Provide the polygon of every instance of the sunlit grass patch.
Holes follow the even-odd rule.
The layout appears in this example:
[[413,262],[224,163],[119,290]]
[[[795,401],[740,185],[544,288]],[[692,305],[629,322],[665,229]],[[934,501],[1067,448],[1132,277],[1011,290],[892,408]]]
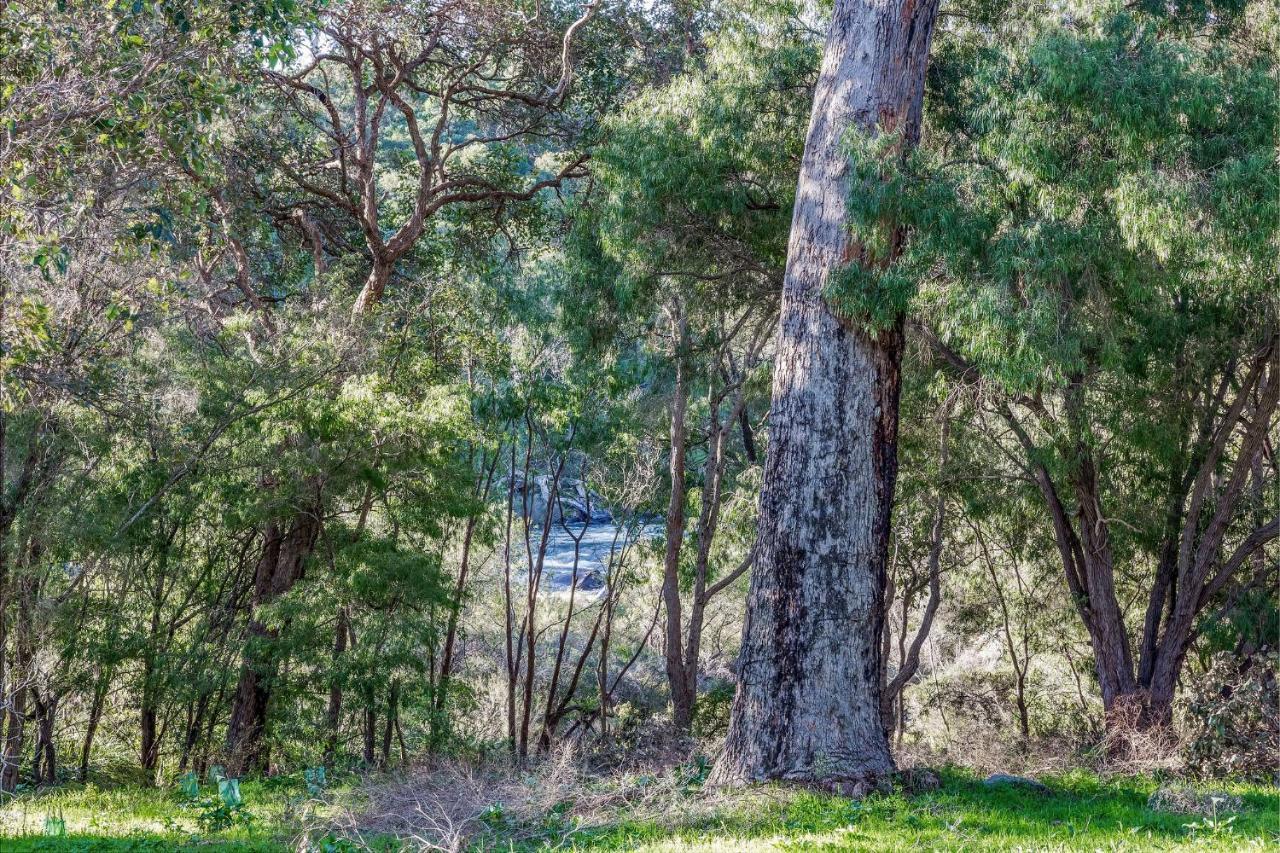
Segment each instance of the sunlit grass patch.
[[[805,790],[766,785],[739,791],[715,791],[630,777],[571,783],[545,812],[503,818],[491,809],[471,822],[467,840],[473,850],[799,851],[804,850],[892,851],[907,849],[942,850],[1240,850],[1280,848],[1280,791],[1270,786],[1217,782],[1208,787],[1240,797],[1241,810],[1207,817],[1150,810],[1148,799],[1159,783],[1148,776],[1103,778],[1081,771],[1043,777],[1049,794],[1008,786],[989,787],[972,771],[948,768],[940,773],[942,788],[924,794],[876,794],[861,801]],[[306,800],[302,781],[286,778],[244,783],[244,800],[254,819],[222,832],[201,832],[174,790],[135,787],[104,789],[85,784],[25,794],[0,808],[0,848],[6,850],[144,851],[192,848],[240,853],[294,849],[301,838],[344,834],[326,818],[360,803],[373,780],[347,779],[320,802]],[[364,833],[362,841],[377,838],[376,850],[396,850],[401,844],[384,833]],[[65,821],[65,836],[46,836],[50,816]],[[406,829],[404,849],[414,849]]]
[[[203,849],[246,851],[284,850],[303,824],[324,814],[329,805],[308,797],[301,778],[281,777],[264,781],[248,780],[241,784],[247,822],[214,833],[201,825],[200,812],[173,787],[70,785],[22,793],[0,806],[0,849],[81,850],[167,850],[198,844]],[[350,787],[335,791],[329,799],[341,799]]]
[[1158,783],[1148,778],[1129,777],[1106,780],[1081,772],[1044,778],[1052,792],[1047,795],[1010,787],[988,787],[976,776],[963,770],[944,770],[941,790],[921,795],[874,795],[861,802],[805,791],[778,791],[772,806],[753,798],[746,809],[734,807],[730,799],[722,809],[689,823],[670,823],[659,817],[620,817],[615,824],[585,829],[566,838],[566,848],[581,850],[826,850],[887,851],[909,849],[975,850],[1161,850],[1188,847],[1212,850],[1273,849],[1280,843],[1280,792],[1271,787],[1245,784],[1213,785],[1242,797],[1243,811],[1214,820],[1148,810],[1147,799]]

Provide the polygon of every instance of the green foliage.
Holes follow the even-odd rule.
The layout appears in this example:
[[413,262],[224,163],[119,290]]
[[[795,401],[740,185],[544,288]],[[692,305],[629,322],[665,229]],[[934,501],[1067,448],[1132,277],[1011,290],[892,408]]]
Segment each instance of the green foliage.
[[985,372],[1018,392],[1099,367],[1135,374],[1153,361],[1172,361],[1170,348],[1186,335],[1237,333],[1231,317],[1255,317],[1275,265],[1276,177],[1264,174],[1274,148],[1277,101],[1266,58],[1160,33],[1155,22],[1122,14],[1104,15],[1095,27],[1047,28],[1003,52],[994,45],[942,51],[937,60],[947,78],[962,77],[969,85],[938,93],[931,132],[947,142],[912,158],[893,182],[900,191],[890,213],[910,231],[903,258],[888,271],[891,282],[904,273],[923,283],[919,308]]
[[1277,688],[1277,671],[1280,666],[1276,653],[1258,653],[1243,665],[1236,655],[1221,651],[1212,657],[1208,670],[1198,677],[1187,706],[1187,715],[1191,724],[1187,748],[1190,768],[1206,777],[1250,778],[1275,783],[1276,769],[1272,759],[1280,743],[1280,692]]
[[787,4],[766,10],[730,8],[717,34],[709,39],[704,60],[667,84],[636,99],[605,126],[605,141],[593,158],[594,188],[578,215],[571,245],[575,287],[585,301],[565,301],[576,323],[569,330],[607,340],[612,333],[603,325],[649,315],[674,285],[691,300],[734,305],[760,299],[782,269],[812,85],[819,57],[818,45]]
[[254,817],[245,804],[238,779],[225,777],[220,767],[212,767],[209,771],[208,792],[202,791],[195,772],[184,775],[180,781],[181,808],[192,815],[201,834],[219,833],[234,827],[248,827],[253,823]]

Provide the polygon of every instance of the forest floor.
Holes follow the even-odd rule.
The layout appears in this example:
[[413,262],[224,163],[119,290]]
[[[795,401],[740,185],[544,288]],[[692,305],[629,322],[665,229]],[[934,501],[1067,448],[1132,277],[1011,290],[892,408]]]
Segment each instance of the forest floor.
[[1217,783],[1207,789],[1227,795],[1229,805],[1216,815],[1178,814],[1148,808],[1148,799],[1159,783],[1144,776],[1102,777],[1082,771],[1042,777],[1049,793],[984,784],[980,776],[962,769],[945,769],[939,789],[919,794],[875,794],[861,801],[795,789],[757,788],[733,793],[704,791],[686,774],[580,782],[567,790],[525,777],[525,783],[545,794],[537,811],[513,801],[495,801],[465,817],[433,815],[430,798],[417,800],[392,823],[358,820],[371,803],[370,791],[396,787],[421,793],[432,784],[410,775],[340,779],[320,800],[309,798],[300,777],[246,782],[242,789],[249,822],[216,831],[209,829],[210,805],[195,806],[173,791],[132,787],[103,788],[79,784],[22,794],[0,808],[0,849],[7,851],[155,851],[181,849],[222,851],[347,850],[422,850],[428,840],[475,850],[853,850],[1210,850],[1280,849],[1280,788],[1240,783]]

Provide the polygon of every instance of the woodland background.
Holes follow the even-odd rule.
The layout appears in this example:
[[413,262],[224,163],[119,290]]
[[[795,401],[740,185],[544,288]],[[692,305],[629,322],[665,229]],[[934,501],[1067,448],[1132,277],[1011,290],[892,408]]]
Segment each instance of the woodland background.
[[[416,844],[552,843],[616,817],[617,804],[690,802],[692,827],[722,806],[696,799],[728,724],[755,538],[780,296],[798,172],[831,5],[775,0],[616,2],[293,0],[0,0],[0,794],[6,833],[31,832],[35,815],[76,813],[173,808],[168,826],[125,822],[122,832]],[[977,778],[997,769],[1053,777],[1063,795],[1128,802],[1171,842],[1232,828],[1150,817],[1145,796],[1171,780],[1219,779],[1252,839],[1272,838],[1280,720],[1277,689],[1280,336],[1277,313],[1277,8],[1268,2],[945,2],[937,17],[918,149],[886,160],[883,139],[849,138],[850,170],[871,188],[850,198],[850,229],[869,247],[904,234],[896,260],[837,281],[826,297],[867,330],[903,330],[897,488],[883,606],[883,718],[899,767],[942,767],[942,796],[986,796]],[[827,832],[854,820],[822,794],[740,808],[772,832]],[[910,800],[872,800],[863,819],[905,845]],[[680,832],[659,820],[608,838],[624,849]],[[98,799],[117,789],[144,805]]]

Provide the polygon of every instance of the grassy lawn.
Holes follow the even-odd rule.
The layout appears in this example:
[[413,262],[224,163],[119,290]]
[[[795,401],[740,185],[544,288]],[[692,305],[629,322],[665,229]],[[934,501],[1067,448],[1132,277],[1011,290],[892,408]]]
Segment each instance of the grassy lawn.
[[[42,850],[90,851],[194,849],[242,853],[288,849],[289,832],[305,809],[315,810],[316,803],[307,803],[303,781],[285,777],[267,782],[247,781],[241,786],[249,817],[248,822],[215,832],[201,826],[200,810],[185,804],[175,788],[118,787],[100,788],[93,785],[71,785],[21,795],[0,808],[0,848],[5,851]],[[51,836],[45,825],[48,818],[65,820],[65,836]]]
[[1218,820],[1149,811],[1146,800],[1157,784],[1141,777],[1103,781],[1084,773],[1047,778],[1053,794],[1045,795],[1008,787],[989,788],[973,775],[960,771],[947,771],[940,791],[917,795],[872,796],[861,802],[810,793],[747,796],[741,803],[687,822],[619,819],[615,824],[571,833],[565,847],[580,850],[822,850],[889,851],[908,849],[967,850],[1161,850],[1187,847],[1207,850],[1280,849],[1280,791],[1263,786],[1223,784],[1214,787],[1241,796],[1245,808],[1232,818],[1224,815]]
[[[1051,795],[1005,787],[989,788],[967,771],[947,770],[940,790],[918,795],[875,795],[861,802],[803,791],[760,789],[730,795],[693,792],[659,816],[652,809],[580,812],[570,800],[533,825],[510,826],[493,819],[478,823],[474,849],[648,850],[823,850],[884,851],[908,849],[967,850],[1162,850],[1188,848],[1211,850],[1280,849],[1280,790],[1264,786],[1220,783],[1212,787],[1239,796],[1245,804],[1239,814],[1218,816],[1220,820],[1150,811],[1146,802],[1157,783],[1141,777],[1103,780],[1084,772],[1046,778]],[[197,849],[220,851],[269,851],[289,849],[304,818],[323,818],[327,806],[306,799],[301,781],[246,782],[242,792],[253,821],[219,832],[202,832],[195,817],[172,792],[134,788],[105,790],[83,785],[27,794],[0,808],[0,847],[7,851],[43,850],[92,851]],[[359,796],[354,781],[341,784],[328,796],[333,803]],[[66,820],[66,836],[45,836],[45,819],[52,815]]]

